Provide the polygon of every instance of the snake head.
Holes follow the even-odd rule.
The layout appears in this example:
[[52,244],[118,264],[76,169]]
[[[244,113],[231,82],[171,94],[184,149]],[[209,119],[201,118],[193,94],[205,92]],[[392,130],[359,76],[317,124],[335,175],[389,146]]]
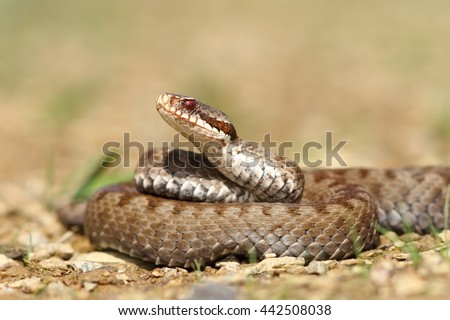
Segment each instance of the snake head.
[[156,106],[159,113],[165,121],[184,136],[194,143],[205,143],[211,141],[217,141],[223,144],[237,139],[237,134],[235,129],[228,118],[226,114],[193,98],[176,94],[164,93],[157,98]]

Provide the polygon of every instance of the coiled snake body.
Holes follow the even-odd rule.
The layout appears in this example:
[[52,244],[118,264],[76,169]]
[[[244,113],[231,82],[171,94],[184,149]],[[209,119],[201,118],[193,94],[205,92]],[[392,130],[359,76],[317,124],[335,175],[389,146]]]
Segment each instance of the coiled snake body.
[[152,149],[141,159],[136,171],[134,183],[111,186],[101,189],[89,200],[84,219],[84,228],[94,247],[101,249],[111,248],[159,265],[192,267],[194,263],[209,264],[228,255],[247,255],[252,252],[259,258],[271,253],[277,256],[293,256],[304,257],[306,261],[347,258],[376,245],[378,237],[376,225],[401,233],[410,230],[422,234],[434,229],[449,227],[444,212],[447,190],[450,180],[450,167],[424,167],[393,169],[355,169],[321,170],[302,173],[295,163],[242,140],[225,114],[192,98],[170,94],[161,94],[157,100],[157,109],[165,121],[194,143],[201,153],[167,149]]

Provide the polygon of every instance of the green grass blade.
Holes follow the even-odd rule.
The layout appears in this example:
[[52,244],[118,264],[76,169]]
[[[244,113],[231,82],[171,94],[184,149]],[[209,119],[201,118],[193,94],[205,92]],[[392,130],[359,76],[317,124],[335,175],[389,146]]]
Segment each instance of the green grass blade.
[[449,210],[450,192],[450,183],[447,187],[447,189],[444,206],[444,230],[446,230],[448,229],[449,215]]
[[92,168],[88,173],[83,181],[78,188],[73,197],[73,200],[79,201],[88,199],[92,193],[96,190],[102,187],[107,185],[114,184],[131,180],[131,173],[118,173],[115,170],[113,175],[111,169],[101,165],[110,162],[111,156],[110,154],[106,154],[101,157]]

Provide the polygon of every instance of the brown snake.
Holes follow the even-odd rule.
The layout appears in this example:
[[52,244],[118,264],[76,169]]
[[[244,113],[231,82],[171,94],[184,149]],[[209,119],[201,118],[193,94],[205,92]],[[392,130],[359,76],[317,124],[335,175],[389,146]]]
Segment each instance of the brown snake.
[[84,218],[84,229],[94,247],[101,249],[110,248],[159,265],[192,267],[194,263],[209,264],[228,255],[248,255],[251,251],[259,259],[267,255],[304,257],[305,261],[348,258],[377,244],[378,236],[376,225],[398,232],[414,231],[421,234],[434,230],[441,230],[449,225],[444,213],[450,179],[450,167],[417,167],[394,169],[357,169],[319,170],[302,173],[296,163],[241,140],[226,115],[192,98],[170,94],[161,94],[157,100],[157,109],[165,121],[190,140],[200,150],[201,154],[180,150],[150,150],[140,161],[135,173],[135,183],[110,186],[100,190],[89,200]]

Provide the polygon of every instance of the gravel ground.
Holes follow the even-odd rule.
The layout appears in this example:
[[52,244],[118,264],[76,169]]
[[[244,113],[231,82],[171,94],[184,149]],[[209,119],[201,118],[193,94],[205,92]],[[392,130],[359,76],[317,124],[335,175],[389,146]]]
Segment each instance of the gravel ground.
[[303,260],[290,257],[280,258],[268,258],[260,262],[251,264],[227,259],[203,270],[187,270],[180,268],[160,268],[115,252],[101,252],[93,251],[87,239],[77,232],[65,229],[57,220],[55,212],[45,208],[43,184],[34,181],[20,187],[4,184],[0,186],[1,193],[9,198],[0,202],[0,299],[450,299],[450,230],[434,235],[421,236],[410,234],[399,237],[392,233],[383,234],[379,247],[361,254],[358,258],[340,261],[313,262],[306,266]]

